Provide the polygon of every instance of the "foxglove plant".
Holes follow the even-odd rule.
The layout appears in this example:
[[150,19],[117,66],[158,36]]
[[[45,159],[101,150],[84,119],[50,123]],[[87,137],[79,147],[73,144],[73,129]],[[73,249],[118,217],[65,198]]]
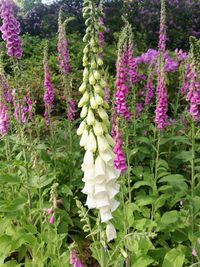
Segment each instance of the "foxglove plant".
[[75,106],[76,108],[75,100],[72,98],[71,97],[68,101],[68,107],[67,116],[69,121],[73,121],[75,118]]
[[86,44],[84,49],[83,66],[85,67],[83,73],[83,82],[79,89],[79,90],[83,95],[79,102],[78,107],[83,109],[80,114],[82,121],[76,133],[81,136],[80,146],[84,147],[86,151],[84,157],[82,168],[84,175],[83,180],[85,185],[82,191],[87,195],[86,205],[91,209],[95,208],[99,210],[101,222],[107,224],[106,230],[107,236],[107,240],[109,241],[116,237],[116,230],[110,221],[112,218],[112,212],[117,208],[119,204],[115,199],[116,194],[119,192],[119,186],[116,180],[121,173],[115,169],[114,162],[114,158],[115,156],[112,150],[114,145],[114,140],[109,134],[109,128],[110,124],[108,115],[105,109],[108,108],[108,104],[104,101],[106,82],[103,75],[103,61],[99,54],[103,51],[100,46],[99,35],[101,28],[98,24],[99,21],[96,15],[102,13],[100,12],[96,13],[98,8],[92,0],[86,0],[83,5],[83,16],[86,20],[85,23],[87,27],[86,33],[83,40]]
[[128,63],[128,69],[129,79],[130,87],[134,86],[132,85],[138,82],[138,80],[137,65],[136,60],[134,56],[134,48],[133,43],[132,30],[131,26],[129,26],[129,30],[130,34],[128,44],[128,60],[127,65]]
[[157,104],[155,112],[155,121],[158,129],[163,129],[166,127],[167,123],[167,105],[168,107],[167,98],[167,92],[165,82],[165,68],[164,63],[165,43],[166,39],[165,26],[165,0],[161,0],[161,11],[160,26],[159,45],[158,44],[159,50],[158,68],[157,79],[157,86],[156,90],[157,98]]
[[5,135],[7,133],[9,125],[9,120],[7,107],[1,99],[0,104],[0,136]]
[[54,96],[53,87],[51,82],[51,78],[48,63],[48,45],[45,45],[44,52],[44,58],[43,62],[44,66],[44,84],[45,90],[43,98],[45,105],[45,110],[44,115],[46,122],[47,125],[51,124],[50,123],[50,113],[53,106]]
[[153,86],[153,70],[150,66],[149,74],[146,86],[146,92],[145,99],[145,103],[147,106],[151,103],[151,99],[154,97]]
[[195,122],[196,121],[200,120],[199,119],[200,95],[200,63],[199,59],[200,59],[199,55],[200,41],[198,41],[194,38],[191,38],[191,46],[190,50],[191,64],[191,68],[189,86],[189,90],[187,94],[186,99],[190,104],[190,108],[189,111],[192,116]]
[[22,57],[23,52],[22,47],[22,42],[20,36],[19,37],[20,31],[20,25],[14,15],[14,4],[13,0],[2,0],[1,3],[1,17],[3,24],[0,28],[2,35],[3,40],[6,42],[7,53],[10,57],[12,56],[18,59]]
[[58,25],[58,43],[57,47],[58,51],[58,60],[60,67],[61,71],[65,74],[69,73],[71,68],[69,62],[69,57],[68,42],[66,36],[66,29],[65,31],[67,21],[62,22],[61,14],[61,10],[59,14]]

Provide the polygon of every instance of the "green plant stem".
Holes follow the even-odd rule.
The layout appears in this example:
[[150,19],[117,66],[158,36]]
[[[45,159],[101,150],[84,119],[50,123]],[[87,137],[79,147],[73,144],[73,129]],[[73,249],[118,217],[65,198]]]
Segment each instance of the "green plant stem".
[[[194,197],[195,181],[195,125],[193,120],[192,119],[191,126],[191,131],[192,147],[192,152],[191,169],[191,196],[192,200],[191,211],[191,223],[192,237],[194,234],[194,209],[193,204],[194,206],[193,201]],[[193,261],[193,258],[192,259]]]
[[[160,130],[158,130],[157,133],[157,139],[156,152],[155,167],[154,183],[153,186],[153,196],[155,196],[157,192],[157,188],[156,184],[157,186],[158,172],[158,165],[159,161],[160,149]],[[153,203],[152,205],[151,216],[151,220],[153,221],[155,213],[155,208]]]

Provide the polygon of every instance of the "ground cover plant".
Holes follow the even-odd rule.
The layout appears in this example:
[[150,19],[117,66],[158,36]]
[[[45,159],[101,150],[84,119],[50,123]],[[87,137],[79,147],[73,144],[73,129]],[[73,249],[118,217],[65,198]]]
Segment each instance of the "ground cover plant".
[[[155,1],[155,5],[146,1],[141,6],[119,1],[120,15],[120,23],[112,26],[108,7],[114,2],[93,0],[75,1],[72,6],[52,4],[56,12],[56,19],[52,21],[52,34],[48,33],[51,23],[45,22],[44,33],[41,29],[40,18],[28,11],[39,6],[50,12],[52,7],[43,5],[39,1],[35,3],[25,1],[21,13],[26,12],[25,19],[38,21],[36,26],[27,25],[30,32],[20,35],[21,28],[25,27],[24,18],[15,16],[20,9],[19,3],[12,0],[1,0],[1,32],[2,36],[0,62],[0,266],[55,267],[71,266],[132,267],[156,266],[161,267],[200,267],[200,119],[200,42],[196,25],[199,18],[194,11],[193,37],[182,36],[168,47],[168,28],[170,9],[177,3],[177,9],[189,6],[198,5],[198,1],[186,1],[181,4],[177,1]],[[145,14],[152,5],[159,7],[159,35],[153,32],[145,38],[139,24],[133,25],[132,15],[139,7]],[[74,32],[70,29],[85,25],[81,32]],[[183,47],[173,47],[183,42]],[[67,7],[74,12],[66,12]],[[151,46],[156,40],[158,45]],[[169,39],[173,42],[173,33]]]

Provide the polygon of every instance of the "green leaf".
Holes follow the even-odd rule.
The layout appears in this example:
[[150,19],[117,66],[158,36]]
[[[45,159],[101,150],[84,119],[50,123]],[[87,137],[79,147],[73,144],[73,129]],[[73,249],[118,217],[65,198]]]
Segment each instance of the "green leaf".
[[136,259],[132,261],[132,266],[137,267],[144,267],[148,266],[154,262],[154,259],[147,255],[142,255],[136,258]]
[[142,186],[147,186],[152,187],[152,183],[148,181],[139,181],[135,183],[133,187],[133,189],[137,189]]
[[172,249],[165,255],[162,267],[182,267],[184,263],[185,256],[182,251],[178,250],[175,248]]
[[16,184],[20,183],[20,178],[15,174],[1,174],[0,177],[0,183],[12,184]]
[[164,213],[164,214],[161,219],[161,223],[168,225],[169,224],[176,223],[178,221],[179,217],[178,211],[174,210],[172,211],[171,211]]

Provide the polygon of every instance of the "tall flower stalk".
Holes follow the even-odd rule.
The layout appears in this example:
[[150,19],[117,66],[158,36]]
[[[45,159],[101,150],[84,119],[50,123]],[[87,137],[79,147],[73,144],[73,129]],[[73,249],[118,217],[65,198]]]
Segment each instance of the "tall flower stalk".
[[190,77],[188,88],[188,92],[186,98],[186,99],[190,104],[190,106],[189,111],[192,116],[194,121],[199,121],[200,107],[200,58],[199,53],[200,45],[200,41],[198,41],[194,38],[191,38],[190,43],[191,43],[190,56],[191,60],[190,67],[190,74],[189,79]]
[[[91,209],[95,208],[99,210],[101,221],[102,223],[106,223],[106,229],[107,241],[113,240],[116,236],[116,231],[112,223],[110,222],[113,217],[112,212],[117,209],[119,204],[115,198],[116,195],[119,191],[119,186],[117,182],[120,172],[115,169],[114,162],[114,152],[113,154],[114,141],[109,132],[110,121],[106,110],[108,106],[104,99],[106,83],[104,78],[103,61],[99,54],[103,51],[100,45],[99,34],[102,28],[98,25],[99,20],[98,16],[100,9],[96,7],[95,2],[91,0],[84,1],[83,10],[83,16],[86,20],[85,23],[87,27],[86,33],[83,39],[86,44],[84,49],[83,66],[85,67],[83,73],[83,82],[79,89],[79,90],[83,95],[79,102],[78,107],[82,108],[81,115],[82,121],[76,133],[81,136],[80,145],[85,148],[85,153],[82,168],[84,175],[83,180],[85,185],[82,191],[87,195],[86,205]],[[105,258],[101,260],[104,262]]]
[[46,44],[44,48],[44,58],[43,62],[44,66],[44,84],[45,90],[43,98],[45,105],[45,111],[44,115],[46,122],[47,125],[51,124],[50,123],[50,113],[53,106],[54,96],[53,87],[51,82],[51,78],[48,63],[48,44]]
[[69,61],[69,56],[68,43],[66,35],[66,25],[68,20],[64,20],[66,21],[62,22],[62,13],[60,10],[59,14],[58,25],[58,42],[57,46],[58,52],[58,61],[60,66],[61,72],[65,74],[69,73],[71,69]]
[[163,129],[166,127],[167,123],[167,110],[168,106],[167,99],[167,92],[165,78],[165,69],[164,56],[166,44],[165,45],[166,40],[165,23],[165,0],[161,0],[161,11],[160,26],[159,45],[158,44],[159,50],[158,66],[157,81],[157,87],[156,91],[157,97],[157,104],[155,112],[155,121],[158,129]]
[[1,17],[3,24],[0,28],[2,35],[3,40],[6,42],[7,54],[18,59],[22,57],[23,52],[22,47],[22,42],[20,36],[19,37],[20,31],[20,25],[14,15],[14,4],[13,0],[2,0],[1,3]]

